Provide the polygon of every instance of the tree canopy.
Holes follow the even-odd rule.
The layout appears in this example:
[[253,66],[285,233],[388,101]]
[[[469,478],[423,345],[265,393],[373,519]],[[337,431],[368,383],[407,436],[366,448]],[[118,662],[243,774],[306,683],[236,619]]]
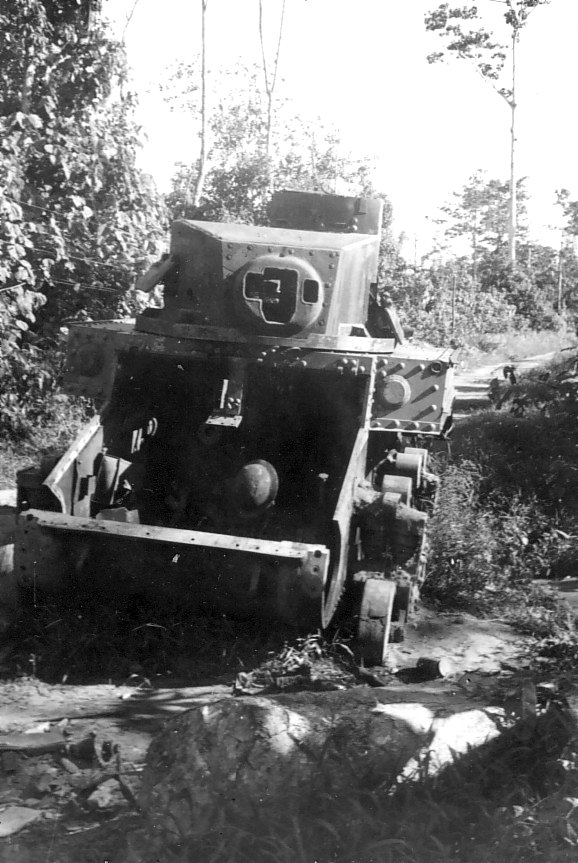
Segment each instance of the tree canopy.
[[[0,135],[2,154],[0,171],[0,372],[4,378],[21,381],[35,348],[58,343],[60,325],[70,318],[108,316],[124,307],[124,298],[133,281],[135,265],[157,255],[164,232],[164,212],[152,184],[138,171],[135,160],[140,138],[133,117],[134,98],[128,90],[124,50],[90,17],[94,6],[87,0],[75,4],[48,0],[14,0],[0,12]],[[0,396],[0,408],[8,409],[6,388]]]

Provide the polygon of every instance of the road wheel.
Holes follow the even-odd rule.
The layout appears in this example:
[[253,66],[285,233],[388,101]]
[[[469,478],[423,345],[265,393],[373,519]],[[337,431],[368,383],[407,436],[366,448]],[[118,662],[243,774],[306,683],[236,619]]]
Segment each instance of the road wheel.
[[356,592],[358,591],[357,632],[358,652],[364,663],[369,666],[383,664],[387,652],[390,635],[396,590],[396,584],[381,577],[376,573],[359,573],[355,576]]

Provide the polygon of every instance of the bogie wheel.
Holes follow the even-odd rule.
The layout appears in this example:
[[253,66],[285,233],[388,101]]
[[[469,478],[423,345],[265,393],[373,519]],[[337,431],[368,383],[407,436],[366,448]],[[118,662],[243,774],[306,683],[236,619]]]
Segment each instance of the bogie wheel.
[[396,583],[364,573],[358,573],[355,579],[360,592],[360,598],[357,628],[358,651],[363,662],[370,666],[383,664],[387,652],[396,592]]
[[428,463],[429,451],[425,448],[405,447],[404,452],[405,454],[419,456],[421,460],[421,470],[426,471],[428,467]]

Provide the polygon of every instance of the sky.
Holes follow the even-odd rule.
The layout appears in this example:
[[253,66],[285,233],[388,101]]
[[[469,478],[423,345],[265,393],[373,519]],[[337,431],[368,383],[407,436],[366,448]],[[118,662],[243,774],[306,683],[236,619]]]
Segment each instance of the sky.
[[[376,167],[375,183],[392,200],[395,232],[407,235],[406,253],[419,257],[431,249],[439,208],[478,170],[486,171],[489,178],[509,179],[510,111],[505,101],[463,60],[430,66],[426,56],[441,47],[441,40],[424,30],[424,14],[439,6],[439,0],[286,0],[279,72],[285,91],[305,117],[319,115],[338,130],[345,145],[355,154],[373,156]],[[554,204],[556,189],[565,187],[578,199],[578,112],[575,107],[578,76],[578,0],[551,0],[550,5],[533,10],[521,36],[517,54],[518,73],[517,124],[518,176],[527,177],[531,237],[537,241],[559,243],[559,213]],[[175,162],[194,160],[197,146],[188,117],[169,111],[159,89],[175,63],[190,61],[200,50],[200,0],[124,0],[105,0],[103,10],[118,35],[124,34],[134,85],[141,102],[139,118],[147,137],[140,165],[155,178],[160,190],[168,190]],[[207,0],[207,59],[209,66],[260,60],[257,0]],[[265,0],[265,34],[270,56],[275,50],[282,0]],[[497,36],[507,37],[508,31],[502,23],[503,7],[499,0],[478,0],[477,6]]]

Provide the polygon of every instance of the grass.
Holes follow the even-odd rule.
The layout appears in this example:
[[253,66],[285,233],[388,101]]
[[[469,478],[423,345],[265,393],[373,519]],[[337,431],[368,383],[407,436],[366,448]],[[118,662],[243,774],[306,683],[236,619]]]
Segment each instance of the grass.
[[93,593],[74,592],[51,600],[41,599],[34,605],[32,600],[24,605],[24,614],[12,630],[13,649],[4,661],[4,674],[16,675],[32,673],[48,682],[86,683],[108,681],[115,683],[149,681],[157,685],[203,685],[218,682],[231,683],[238,672],[250,670],[280,651],[285,644],[295,642],[295,631],[247,621],[234,621],[217,614],[196,617],[178,601],[141,596],[101,598]]

